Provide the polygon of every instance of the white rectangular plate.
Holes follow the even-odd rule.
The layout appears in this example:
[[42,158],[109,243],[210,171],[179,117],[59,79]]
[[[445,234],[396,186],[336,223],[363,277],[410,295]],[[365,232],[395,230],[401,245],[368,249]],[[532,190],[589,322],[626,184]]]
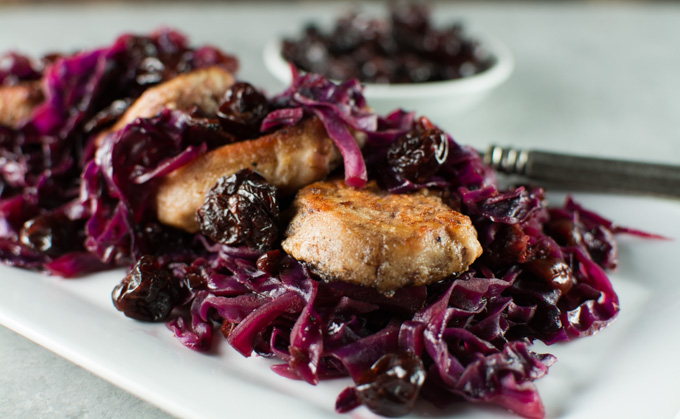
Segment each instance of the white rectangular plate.
[[[67,280],[0,266],[0,323],[115,384],[177,416],[191,418],[235,417],[240,418],[304,418],[341,417],[333,412],[335,397],[349,383],[346,379],[325,382],[316,387],[279,377],[268,369],[271,361],[258,358],[246,359],[232,350],[220,338],[210,354],[197,353],[183,347],[163,324],[146,324],[126,318],[111,305],[110,292],[124,274],[121,270]],[[676,325],[680,310],[680,282],[676,263],[680,255],[680,202],[657,199],[576,194],[577,201],[622,225],[663,234],[671,240],[652,240],[620,236],[620,267],[610,275],[620,297],[622,309],[619,318],[608,328],[596,335],[579,341],[547,347],[536,345],[535,351],[557,354],[558,361],[538,384],[549,418],[632,417],[669,418],[680,411],[677,380],[680,375],[680,328]],[[470,405],[456,406],[442,412],[423,404],[410,417],[450,417],[489,418],[512,417],[501,409]],[[362,407],[346,416],[366,419],[375,416]],[[552,204],[562,203],[562,195],[550,195]]]

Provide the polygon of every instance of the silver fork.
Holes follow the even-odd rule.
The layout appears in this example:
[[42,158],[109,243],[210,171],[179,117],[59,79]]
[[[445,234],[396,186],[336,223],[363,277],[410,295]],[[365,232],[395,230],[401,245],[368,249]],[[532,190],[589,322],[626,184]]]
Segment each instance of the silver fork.
[[493,145],[483,155],[485,163],[489,164],[497,171],[556,186],[587,189],[593,191],[603,191],[662,196],[680,198],[680,166],[643,162],[597,158],[532,150],[524,150]]

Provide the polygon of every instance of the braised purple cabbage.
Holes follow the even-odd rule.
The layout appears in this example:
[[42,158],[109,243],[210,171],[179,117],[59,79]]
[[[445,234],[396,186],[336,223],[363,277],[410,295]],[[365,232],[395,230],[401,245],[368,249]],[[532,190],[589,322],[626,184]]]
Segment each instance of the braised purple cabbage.
[[[155,117],[139,119],[95,145],[92,140],[145,89],[182,71],[214,64],[236,71],[235,59],[213,48],[190,49],[181,34],[166,29],[147,37],[124,35],[111,46],[58,59],[42,72],[47,100],[23,127],[0,127],[0,260],[9,265],[70,277],[119,266],[130,267],[149,255],[165,284],[170,277],[174,312],[165,307],[161,316],[181,343],[194,350],[208,351],[216,335],[223,335],[231,346],[246,357],[255,354],[281,360],[272,370],[286,377],[315,384],[322,380],[349,376],[355,383],[340,394],[335,408],[343,413],[363,404],[381,414],[404,414],[418,396],[440,406],[459,401],[493,403],[528,418],[544,417],[544,409],[534,383],[556,361],[552,355],[531,352],[531,343],[537,340],[550,344],[593,334],[613,320],[619,311],[619,300],[605,271],[617,265],[616,233],[644,234],[620,227],[569,199],[560,207],[548,207],[542,188],[527,186],[500,190],[494,173],[476,151],[448,137],[448,154],[435,173],[421,184],[402,178],[388,164],[387,149],[401,136],[428,120],[400,110],[381,117],[371,113],[356,80],[337,85],[316,74],[296,75],[290,88],[270,99],[270,110],[259,130],[264,134],[314,115],[321,120],[343,156],[346,183],[359,188],[371,178],[393,193],[407,193],[426,188],[439,194],[446,204],[471,218],[485,253],[466,272],[427,286],[404,288],[389,297],[371,289],[339,282],[324,282],[280,249],[261,250],[217,244],[201,234],[189,234],[161,224],[156,218],[152,198],[160,179],[200,155],[236,139],[214,118],[167,108]],[[402,364],[410,367],[409,396],[401,399],[379,383],[399,383],[390,370]],[[15,57],[16,65],[1,76],[6,80],[37,78],[28,64]],[[352,139],[357,132],[367,137],[362,151]]]
[[[32,119],[17,127],[0,126],[0,260],[7,264],[41,270],[71,277],[130,261],[129,257],[116,252],[104,255],[103,251],[111,250],[110,237],[101,234],[106,228],[93,219],[85,225],[87,218],[100,216],[103,210],[113,217],[115,210],[104,210],[106,197],[94,195],[100,192],[93,189],[94,155],[96,135],[109,127],[145,89],[187,71],[208,66],[219,66],[234,73],[238,68],[237,59],[211,46],[192,48],[182,33],[164,27],[148,35],[123,34],[110,46],[66,56],[47,56],[42,59],[43,67],[24,56],[9,54],[2,60],[10,62],[0,75],[7,85],[40,78],[46,100],[35,110]],[[74,225],[73,248],[59,256],[37,251],[20,238],[22,228],[28,220],[54,212]],[[109,236],[131,227],[119,213],[109,227]],[[98,243],[84,244],[84,230],[100,235]],[[141,158],[147,158],[148,151],[141,151]],[[114,194],[113,200],[123,198]]]
[[[456,400],[495,403],[526,417],[544,417],[544,409],[534,383],[556,361],[552,355],[532,353],[529,345],[537,339],[549,344],[592,334],[612,321],[619,310],[618,299],[604,270],[616,260],[615,225],[576,205],[571,199],[561,208],[548,208],[541,188],[520,187],[512,190],[498,190],[494,175],[474,150],[461,146],[450,139],[450,156],[438,175],[421,186],[385,179],[401,192],[426,187],[447,190],[449,204],[472,218],[485,253],[465,274],[432,285],[401,290],[389,299],[374,290],[347,284],[320,281],[303,266],[288,256],[278,256],[275,270],[261,269],[256,255],[234,256],[224,247],[199,262],[167,265],[180,279],[194,274],[194,282],[203,285],[195,289],[186,313],[169,321],[168,326],[185,345],[200,350],[210,349],[215,327],[219,325],[229,344],[246,357],[255,353],[284,361],[272,368],[277,374],[315,384],[320,380],[349,375],[356,380],[385,354],[411,353],[421,358],[427,371],[421,396],[440,406]],[[367,133],[371,142],[364,154],[377,170],[384,161],[384,146],[416,122],[414,116],[398,111],[381,121],[384,131]],[[355,387],[349,387],[338,399],[337,410],[344,412],[362,404]],[[574,237],[597,236],[597,240],[568,241],[565,236]]]

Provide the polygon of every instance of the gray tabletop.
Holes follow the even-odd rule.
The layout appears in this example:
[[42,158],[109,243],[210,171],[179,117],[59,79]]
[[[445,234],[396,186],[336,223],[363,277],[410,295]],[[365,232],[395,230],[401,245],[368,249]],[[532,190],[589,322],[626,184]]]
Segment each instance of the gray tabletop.
[[[439,3],[436,7],[436,19],[442,22],[461,19],[503,40],[512,50],[517,61],[513,76],[485,102],[473,109],[440,122],[460,142],[483,146],[493,143],[602,156],[680,164],[680,4],[594,4],[580,3],[534,4],[530,3],[458,4]],[[211,43],[239,56],[242,63],[240,77],[273,92],[282,88],[263,66],[261,55],[265,41],[280,34],[293,33],[308,20],[328,20],[345,6],[341,3],[310,3],[234,5],[185,5],[174,3],[166,6],[86,5],[66,7],[48,6],[42,7],[0,6],[0,51],[13,49],[32,54],[104,45],[124,31],[145,32],[166,23],[185,32],[195,44]],[[7,329],[0,326],[0,417],[94,417],[111,418],[136,417],[161,418],[167,414]]]

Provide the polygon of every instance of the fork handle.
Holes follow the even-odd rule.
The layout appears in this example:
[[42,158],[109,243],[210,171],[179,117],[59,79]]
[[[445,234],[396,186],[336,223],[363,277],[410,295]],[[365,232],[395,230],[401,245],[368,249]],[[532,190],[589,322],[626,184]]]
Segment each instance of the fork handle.
[[632,161],[597,158],[532,150],[521,150],[508,147],[491,146],[483,159],[496,170],[508,174],[520,175],[530,179],[564,186],[586,188],[592,190],[666,196],[680,198],[680,166]]

